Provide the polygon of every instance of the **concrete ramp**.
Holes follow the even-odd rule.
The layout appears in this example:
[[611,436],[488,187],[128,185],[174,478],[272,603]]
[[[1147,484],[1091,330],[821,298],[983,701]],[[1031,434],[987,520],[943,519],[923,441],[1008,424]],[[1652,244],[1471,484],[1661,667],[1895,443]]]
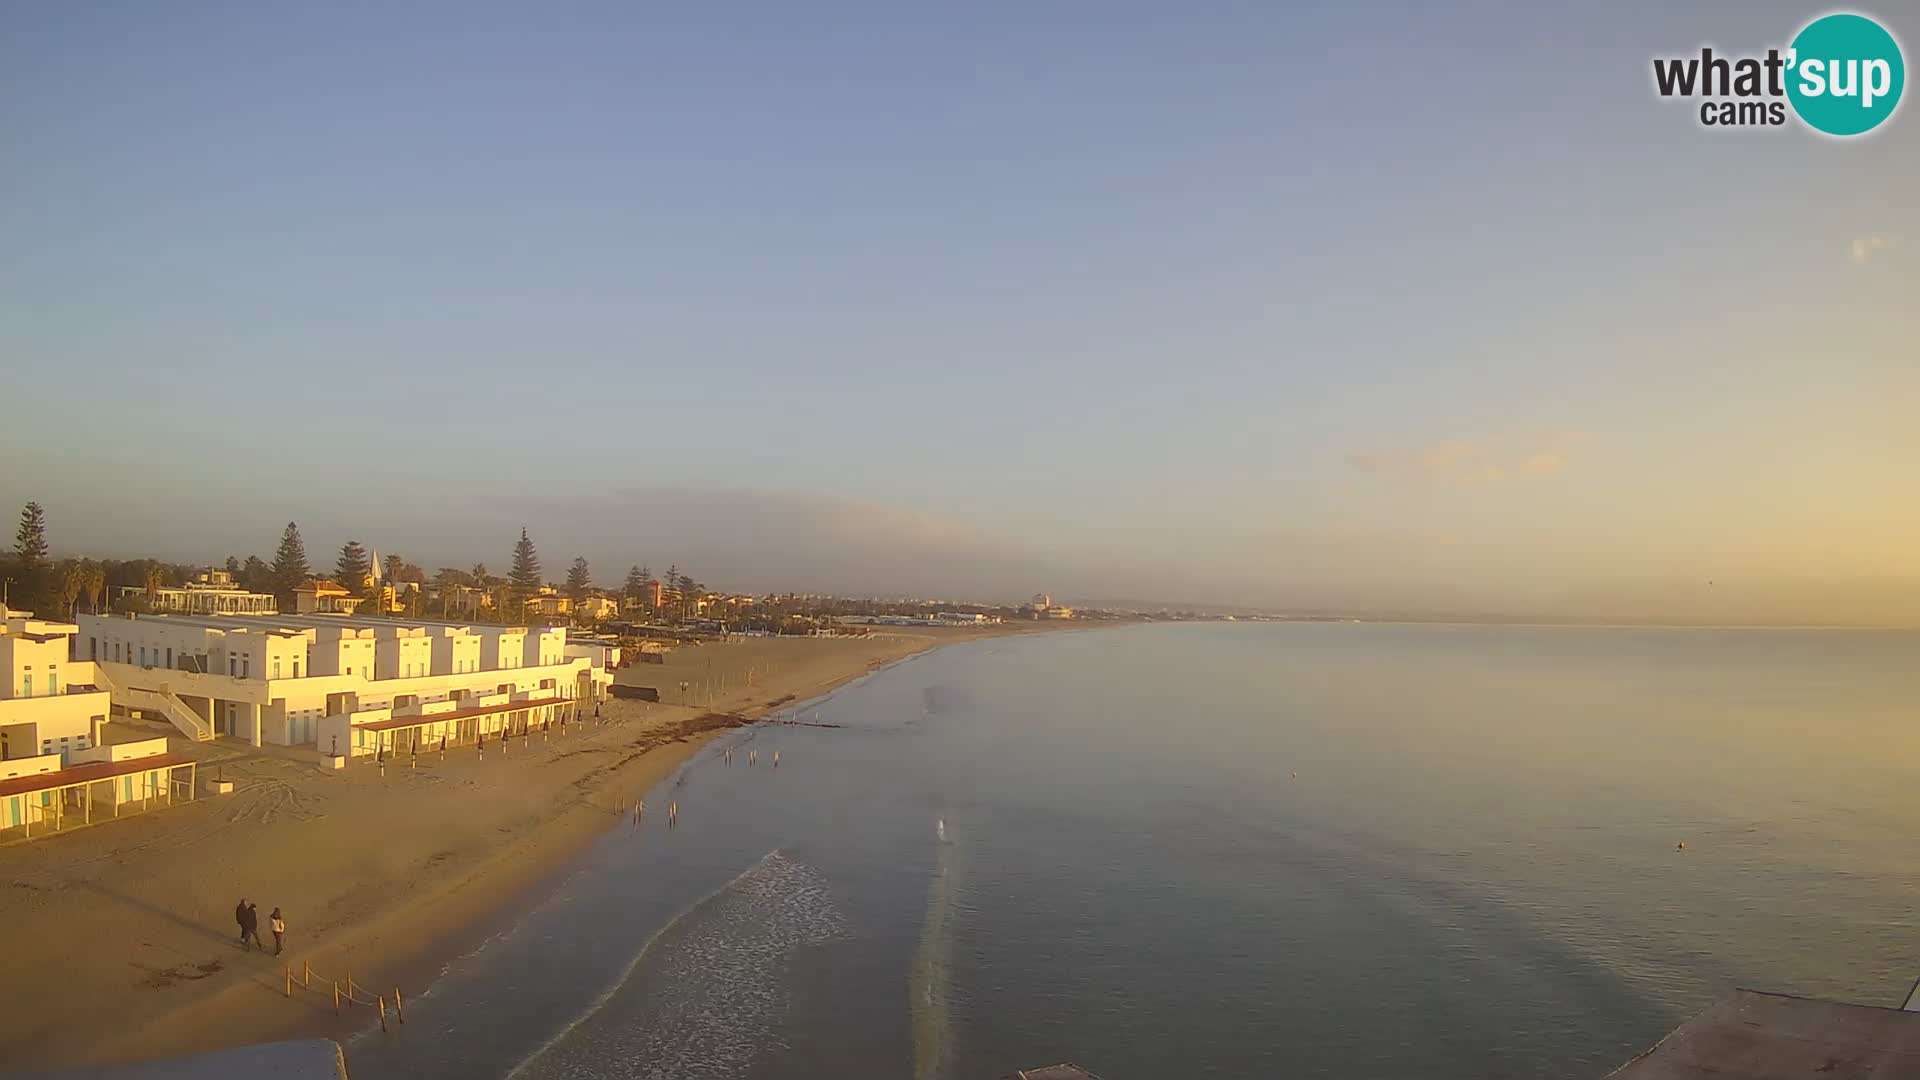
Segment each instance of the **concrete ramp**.
[[1920,1013],[1737,990],[1676,1029],[1654,1047],[1607,1076],[1616,1080],[1920,1080]]
[[91,1067],[47,1073],[8,1075],[8,1080],[349,1080],[340,1044],[326,1038],[256,1044],[218,1052],[111,1067]]

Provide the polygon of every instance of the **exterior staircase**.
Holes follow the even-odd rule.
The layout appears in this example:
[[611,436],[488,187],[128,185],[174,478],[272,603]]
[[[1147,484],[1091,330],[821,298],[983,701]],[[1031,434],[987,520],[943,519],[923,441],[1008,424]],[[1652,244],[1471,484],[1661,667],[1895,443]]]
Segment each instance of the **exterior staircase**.
[[124,686],[97,668],[97,674],[104,689],[109,690],[113,702],[128,709],[160,714],[185,736],[194,741],[207,742],[215,739],[216,733],[210,722],[199,715],[178,696],[164,686],[156,689]]

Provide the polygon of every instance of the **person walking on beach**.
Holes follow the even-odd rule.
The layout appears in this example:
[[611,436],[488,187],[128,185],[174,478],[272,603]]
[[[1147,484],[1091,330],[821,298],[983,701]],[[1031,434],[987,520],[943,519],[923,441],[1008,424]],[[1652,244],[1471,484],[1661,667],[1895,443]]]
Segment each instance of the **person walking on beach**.
[[238,913],[241,924],[241,943],[244,950],[250,941],[253,947],[264,952],[264,945],[258,935],[258,916],[256,906],[249,902],[243,902],[243,907]]
[[246,899],[242,898],[236,906],[235,916],[239,931],[239,939],[244,949],[247,936],[247,914],[249,905]]
[[270,929],[275,938],[275,946],[274,955],[278,956],[282,953],[285,929],[285,922],[280,909],[276,906],[271,912],[269,918]]

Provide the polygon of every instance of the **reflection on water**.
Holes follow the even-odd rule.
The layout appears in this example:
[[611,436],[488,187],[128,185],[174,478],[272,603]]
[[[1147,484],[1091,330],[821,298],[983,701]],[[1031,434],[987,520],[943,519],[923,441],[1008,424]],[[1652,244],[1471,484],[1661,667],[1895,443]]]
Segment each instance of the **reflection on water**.
[[908,1010],[913,1022],[914,1080],[941,1080],[949,1074],[952,1045],[950,987],[954,924],[958,917],[958,904],[964,888],[962,851],[954,828],[942,816],[935,825],[936,863],[928,895],[926,921],[915,957],[909,988]]

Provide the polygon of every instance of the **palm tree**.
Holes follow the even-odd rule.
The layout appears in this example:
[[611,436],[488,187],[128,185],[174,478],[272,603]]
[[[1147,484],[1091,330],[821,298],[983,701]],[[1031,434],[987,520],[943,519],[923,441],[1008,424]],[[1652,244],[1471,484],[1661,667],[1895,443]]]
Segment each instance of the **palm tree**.
[[61,607],[68,618],[72,618],[76,611],[78,598],[85,588],[89,572],[84,560],[68,559],[61,563],[60,593]]
[[84,588],[89,600],[90,613],[98,614],[100,601],[106,585],[106,574],[104,564],[90,560],[84,560],[87,571]]

